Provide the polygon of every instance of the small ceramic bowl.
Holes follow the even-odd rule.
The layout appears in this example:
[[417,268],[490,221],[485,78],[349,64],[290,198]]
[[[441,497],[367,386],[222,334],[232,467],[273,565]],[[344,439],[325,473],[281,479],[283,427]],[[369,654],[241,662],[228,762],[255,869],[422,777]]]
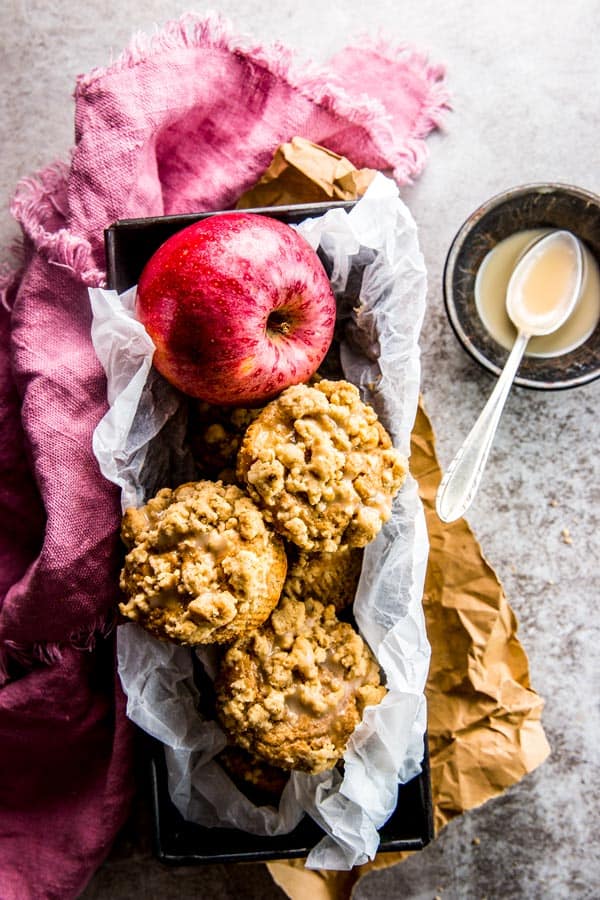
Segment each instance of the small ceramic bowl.
[[[446,261],[443,280],[445,306],[453,330],[466,351],[480,364],[495,375],[499,375],[509,353],[487,331],[476,309],[474,288],[477,272],[485,256],[498,242],[520,230],[545,227],[571,230],[584,242],[600,263],[600,197],[577,187],[564,184],[527,184],[510,189],[492,198],[475,211],[462,226],[451,245]],[[538,389],[558,389],[579,386],[600,377],[600,322],[589,338],[577,348],[561,355],[548,358],[524,356],[514,383],[521,386]]]

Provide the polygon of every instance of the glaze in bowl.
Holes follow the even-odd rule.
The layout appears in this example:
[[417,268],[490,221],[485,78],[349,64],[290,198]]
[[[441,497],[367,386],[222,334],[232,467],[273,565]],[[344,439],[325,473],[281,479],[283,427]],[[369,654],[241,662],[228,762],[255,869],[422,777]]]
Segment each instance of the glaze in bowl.
[[[524,229],[550,227],[570,230],[584,242],[600,263],[600,196],[568,184],[540,183],[515,187],[493,197],[472,213],[459,230],[450,247],[446,260],[443,279],[444,302],[451,326],[464,349],[481,365],[496,376],[500,374],[509,353],[489,334],[481,320],[475,304],[475,281],[478,270],[487,253],[504,238]],[[561,389],[579,386],[600,377],[600,322],[585,343],[569,352],[549,358],[524,356],[514,383],[520,386],[537,389]]]

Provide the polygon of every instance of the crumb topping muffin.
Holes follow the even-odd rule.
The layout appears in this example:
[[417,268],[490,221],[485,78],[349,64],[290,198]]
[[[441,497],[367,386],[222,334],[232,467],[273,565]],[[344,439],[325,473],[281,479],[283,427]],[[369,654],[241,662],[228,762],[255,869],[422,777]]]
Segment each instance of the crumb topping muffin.
[[267,795],[273,800],[278,799],[283,791],[289,778],[289,772],[274,766],[236,746],[228,745],[218,754],[217,759],[237,786],[244,788],[250,786]]
[[121,573],[120,586],[127,599],[119,605],[123,615],[137,622],[158,637],[182,644],[226,643],[234,640],[264,622],[278,602],[287,569],[287,561],[283,542],[266,524],[257,506],[240,487],[219,482],[201,481],[184,484],[174,490],[164,488],[142,508],[126,510],[122,524],[122,538],[129,550]]
[[360,576],[363,552],[362,548],[344,547],[332,553],[325,552],[309,553],[288,545],[288,569],[281,596],[301,600],[309,597],[325,604],[332,603],[338,611],[352,604]]
[[334,608],[309,599],[304,602],[284,597],[263,626],[234,644],[225,654],[217,680],[217,713],[224,728],[235,743],[276,767],[316,773],[332,768],[343,754],[351,734],[361,720],[365,706],[379,703],[387,691],[380,683],[379,667],[366,644],[350,624],[338,621]]
[[190,404],[190,412],[188,432],[192,453],[203,474],[211,478],[220,477],[223,471],[235,470],[236,457],[246,429],[258,415],[261,408],[218,407],[202,401],[195,401]]
[[323,380],[313,386],[301,385],[292,386],[264,408],[247,430],[237,457],[237,477],[264,512],[265,517],[281,535],[306,551],[334,552],[340,547],[363,547],[376,537],[383,524],[390,517],[393,498],[404,482],[407,471],[407,459],[393,447],[391,439],[372,408],[362,402],[357,388],[348,382]]

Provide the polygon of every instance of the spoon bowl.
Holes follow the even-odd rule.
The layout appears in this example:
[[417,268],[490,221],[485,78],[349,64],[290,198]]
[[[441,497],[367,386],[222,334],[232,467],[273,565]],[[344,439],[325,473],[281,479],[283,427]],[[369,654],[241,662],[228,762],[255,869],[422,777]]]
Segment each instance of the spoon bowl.
[[544,235],[529,245],[520,257],[513,271],[507,287],[506,304],[507,314],[519,332],[523,331],[530,337],[547,335],[559,329],[572,313],[581,293],[584,276],[584,253],[579,239],[568,230],[556,230]]
[[568,318],[577,304],[583,284],[584,262],[582,247],[577,237],[564,229],[546,235],[527,248],[517,263],[508,284],[506,302],[507,313],[517,328],[517,337],[501,374],[494,389],[475,424],[451,463],[438,489],[436,500],[436,509],[441,521],[450,522],[463,516],[477,492],[506,400],[529,340],[533,336],[549,334],[558,329]]

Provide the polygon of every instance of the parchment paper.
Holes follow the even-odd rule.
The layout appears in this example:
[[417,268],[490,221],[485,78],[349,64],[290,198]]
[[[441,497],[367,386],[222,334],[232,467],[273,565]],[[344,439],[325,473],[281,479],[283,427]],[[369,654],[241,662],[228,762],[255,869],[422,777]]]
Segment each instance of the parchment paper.
[[[419,773],[426,719],[424,692],[430,655],[421,603],[428,545],[424,516],[415,481],[410,477],[395,501],[391,520],[366,550],[354,610],[359,629],[377,656],[387,679],[388,694],[381,704],[369,709],[351,739],[345,757],[344,776],[336,770],[314,776],[293,772],[278,809],[253,807],[212,759],[225,742],[216,724],[199,721],[189,650],[162,645],[132,623],[118,629],[119,674],[128,698],[128,714],[138,725],[166,743],[171,797],[184,816],[205,825],[234,826],[265,835],[291,830],[304,810],[317,820],[327,834],[307,858],[308,868],[349,869],[374,857],[379,841],[377,830],[396,807],[397,785]],[[393,182],[378,173],[353,211],[336,210],[302,224],[298,230],[324,255],[338,303],[338,318],[343,328],[341,359],[345,376],[359,385],[364,399],[372,403],[400,449],[408,452],[418,397],[419,375],[418,338],[425,306],[426,275],[414,221]],[[192,461],[185,445],[185,402],[148,366],[153,347],[132,314],[133,297],[91,288],[94,346],[107,374],[110,409],[93,436],[95,452],[104,475],[122,487],[123,506],[142,503],[159,487],[193,477]]]

